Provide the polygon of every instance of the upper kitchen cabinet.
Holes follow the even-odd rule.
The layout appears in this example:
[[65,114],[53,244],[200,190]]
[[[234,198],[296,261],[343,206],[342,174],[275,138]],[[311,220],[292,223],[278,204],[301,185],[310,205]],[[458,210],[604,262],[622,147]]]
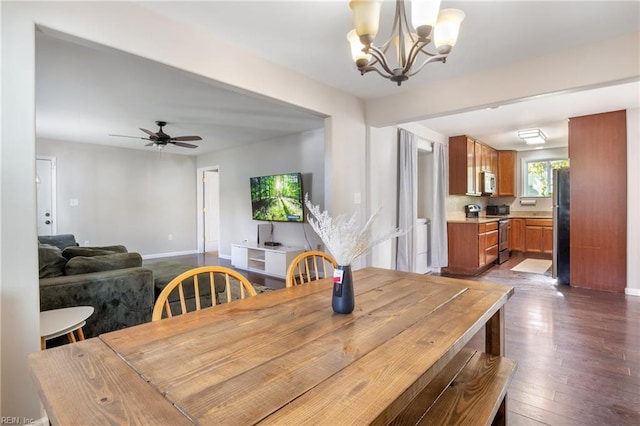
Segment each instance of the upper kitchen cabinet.
[[[498,176],[500,172],[500,151],[497,151],[493,148],[465,135],[449,137],[449,195],[468,195],[479,196],[483,194],[482,189],[482,172],[490,172]],[[515,185],[512,183],[510,190],[513,194]],[[511,166],[515,168],[515,154]],[[514,170],[511,170],[511,179],[515,176]],[[498,191],[500,191],[500,186],[498,183]]]
[[498,155],[496,150],[489,146],[481,144],[481,153],[480,168],[480,172],[490,172],[497,175],[498,163]]
[[449,191],[450,195],[481,195],[481,181],[480,177],[481,169],[481,149],[482,145],[471,138],[464,135],[449,138]]
[[515,179],[516,161],[517,155],[516,151],[508,150],[497,151],[497,179],[498,183],[497,188],[497,196],[509,196],[516,197],[515,186]]

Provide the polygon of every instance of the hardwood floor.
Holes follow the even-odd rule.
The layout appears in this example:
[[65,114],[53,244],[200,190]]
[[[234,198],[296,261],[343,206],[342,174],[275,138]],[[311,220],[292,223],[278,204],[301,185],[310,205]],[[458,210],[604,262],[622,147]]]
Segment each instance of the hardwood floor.
[[[518,361],[518,369],[508,394],[509,425],[578,425],[582,426],[619,425],[640,426],[640,297],[574,288],[556,284],[550,273],[540,274],[514,272],[510,269],[526,258],[521,256],[509,260],[472,279],[510,285],[515,288],[515,293],[506,306],[506,355]],[[209,255],[178,256],[170,260],[191,262],[195,265],[216,264],[230,266],[230,261]],[[284,287],[284,280],[244,272],[252,282],[276,288]]]
[[516,292],[506,305],[506,357],[518,360],[518,369],[508,394],[509,425],[640,425],[640,298],[605,292],[581,289],[556,284],[550,273],[540,274],[514,272],[510,269],[526,258],[515,257],[472,279],[512,285]]

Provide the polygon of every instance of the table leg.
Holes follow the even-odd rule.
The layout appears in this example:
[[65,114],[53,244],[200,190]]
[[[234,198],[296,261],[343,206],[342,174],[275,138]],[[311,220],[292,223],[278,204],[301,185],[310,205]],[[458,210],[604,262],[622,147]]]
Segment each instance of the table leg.
[[[504,319],[505,309],[503,306],[487,321],[485,329],[485,352],[492,355],[505,356],[505,323]],[[507,396],[506,394],[491,425],[507,425]]]
[[46,348],[46,339],[43,337],[41,337],[41,350],[45,350]]
[[67,336],[70,343],[75,343],[76,341],[75,335],[74,335],[73,331],[72,331],[68,333]]
[[505,356],[504,339],[505,330],[504,315],[504,307],[499,310],[487,321],[485,329],[485,352],[492,355]]
[[85,338],[83,332],[82,327],[81,327],[77,329],[78,336],[78,340],[80,341],[85,340]]

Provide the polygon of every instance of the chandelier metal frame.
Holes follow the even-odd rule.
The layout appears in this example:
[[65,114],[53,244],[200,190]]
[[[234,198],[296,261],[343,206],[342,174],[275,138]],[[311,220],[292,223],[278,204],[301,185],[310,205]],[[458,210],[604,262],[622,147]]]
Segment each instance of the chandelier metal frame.
[[[452,50],[453,45],[441,45],[437,49],[432,39],[435,27],[430,25],[424,25],[417,27],[413,33],[408,18],[404,0],[396,0],[394,18],[390,36],[380,47],[373,45],[373,37],[368,35],[358,36],[362,47],[361,51],[366,55],[370,55],[371,59],[363,57],[355,59],[356,66],[362,75],[369,72],[374,71],[381,76],[394,82],[399,86],[405,81],[422,70],[427,64],[438,62],[446,63],[447,56]],[[397,39],[397,47],[398,66],[393,68],[386,56],[389,49]],[[426,59],[418,66],[414,66],[421,53],[426,55]],[[409,49],[407,43],[411,44]]]
[[[368,72],[374,71],[383,77],[395,82],[399,86],[410,77],[416,74],[429,63],[434,62],[440,62],[445,63],[450,49],[445,53],[433,53],[424,49],[433,41],[428,36],[424,37],[411,32],[407,17],[406,10],[404,6],[404,0],[397,0],[395,8],[394,19],[390,37],[383,45],[379,48],[372,44],[367,45],[361,50],[365,53],[371,55],[376,59],[367,65],[361,66],[357,63],[356,64],[362,75]],[[401,60],[400,67],[391,69],[385,56],[388,50],[396,36],[398,37],[398,49]],[[417,69],[411,70],[420,52],[425,53],[428,57]],[[413,43],[408,55],[406,53],[405,44],[406,42],[405,33]],[[374,66],[379,63],[386,74]]]

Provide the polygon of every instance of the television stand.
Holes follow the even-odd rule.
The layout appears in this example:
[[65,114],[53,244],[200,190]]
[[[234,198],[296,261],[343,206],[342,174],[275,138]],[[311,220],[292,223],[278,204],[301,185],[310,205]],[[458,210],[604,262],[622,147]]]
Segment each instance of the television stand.
[[302,247],[276,246],[271,246],[254,243],[240,243],[231,245],[231,264],[236,268],[259,273],[284,279],[289,265],[294,258],[306,250]]

